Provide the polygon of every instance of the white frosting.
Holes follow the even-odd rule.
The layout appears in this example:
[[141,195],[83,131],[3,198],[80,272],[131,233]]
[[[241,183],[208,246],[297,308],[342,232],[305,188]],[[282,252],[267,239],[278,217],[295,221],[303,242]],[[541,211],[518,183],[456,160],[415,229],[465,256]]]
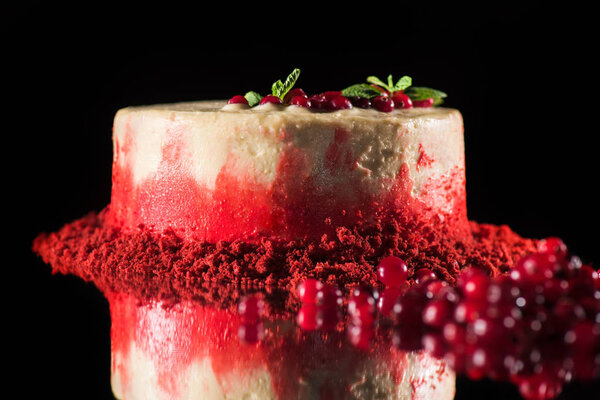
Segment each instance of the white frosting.
[[[208,189],[215,188],[215,180],[226,163],[231,163],[240,176],[247,176],[267,185],[274,179],[284,148],[294,147],[309,155],[311,172],[317,182],[327,185],[347,182],[349,174],[359,177],[364,191],[375,193],[386,190],[398,173],[400,165],[407,163],[414,184],[413,195],[418,197],[423,182],[433,175],[442,176],[454,167],[464,168],[464,156],[461,115],[455,110],[442,108],[430,108],[401,110],[385,113],[370,109],[354,109],[329,112],[315,112],[302,107],[267,104],[251,108],[237,104],[226,105],[222,102],[195,102],[126,108],[119,111],[115,119],[114,130],[115,149],[120,148],[127,151],[115,152],[115,162],[132,171],[135,184],[139,184],[156,173],[168,146],[180,146],[175,167],[187,172]],[[325,166],[327,147],[333,143],[337,128],[350,132],[347,145],[357,162],[357,167],[351,171],[330,173]],[[434,161],[429,165],[417,165],[423,153]]]

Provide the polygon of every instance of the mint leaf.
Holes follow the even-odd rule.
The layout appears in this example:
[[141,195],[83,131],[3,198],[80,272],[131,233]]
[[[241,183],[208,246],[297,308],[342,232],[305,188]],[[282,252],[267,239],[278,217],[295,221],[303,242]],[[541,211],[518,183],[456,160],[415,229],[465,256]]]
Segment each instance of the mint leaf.
[[243,96],[248,100],[248,104],[251,108],[252,107],[256,105],[262,100],[263,96],[262,96],[258,93],[254,91],[249,91]]
[[407,89],[403,92],[407,95],[413,100],[424,100],[430,98],[434,98],[434,105],[442,104],[443,98],[447,97],[447,94],[441,91],[435,89],[424,87],[418,87],[412,86]]
[[397,83],[393,86],[393,91],[399,91],[404,90],[411,86],[412,84],[412,78],[408,76],[403,76],[403,77],[399,79]]
[[390,75],[392,74],[388,75],[387,80],[387,86],[388,88],[392,88],[394,87],[392,75]]
[[383,88],[389,91],[390,89],[390,87],[385,83],[378,78],[374,76],[370,76],[367,78],[367,82],[374,84]]
[[284,85],[283,84],[281,80],[277,80],[279,81],[274,82],[272,86],[272,94],[275,96],[280,97],[281,92],[282,93]]
[[375,97],[382,94],[381,92],[370,85],[365,83],[357,84],[348,87],[342,90],[342,95],[346,97],[351,97],[370,98]]
[[278,97],[283,100],[286,94],[292,89],[296,82],[300,74],[300,69],[296,68],[288,75],[284,83],[280,80],[276,81],[272,86],[272,94]]

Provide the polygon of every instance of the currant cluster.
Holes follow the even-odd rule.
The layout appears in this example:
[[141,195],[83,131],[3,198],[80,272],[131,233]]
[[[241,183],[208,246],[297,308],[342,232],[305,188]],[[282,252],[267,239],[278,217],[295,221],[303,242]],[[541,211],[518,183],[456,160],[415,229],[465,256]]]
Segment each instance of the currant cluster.
[[[597,271],[582,263],[578,257],[569,255],[563,242],[555,237],[540,241],[538,251],[519,260],[509,274],[492,279],[478,269],[469,269],[463,272],[454,287],[434,278],[428,270],[421,272],[420,282],[398,294],[395,287],[384,289],[380,297],[380,312],[382,317],[393,321],[393,341],[396,346],[407,351],[425,350],[434,356],[445,360],[456,372],[465,374],[472,379],[491,378],[515,383],[525,399],[552,399],[561,392],[563,384],[573,379],[590,380],[600,377],[600,280]],[[394,300],[381,301],[389,290]]]
[[[561,392],[563,384],[572,380],[586,381],[600,378],[600,271],[596,271],[568,252],[564,243],[558,237],[539,241],[537,252],[521,258],[507,274],[492,278],[481,270],[474,268],[464,270],[454,286],[438,279],[432,271],[426,268],[417,269],[410,277],[413,284],[409,285],[409,268],[402,259],[392,256],[382,259],[376,272],[382,285],[379,289],[360,285],[351,290],[347,299],[346,332],[349,341],[358,348],[368,350],[377,331],[388,333],[397,348],[407,351],[424,351],[443,360],[458,373],[467,375],[471,379],[491,378],[516,384],[524,398],[530,400],[552,399]],[[297,294],[302,304],[297,316],[297,324],[303,331],[336,330],[342,320],[342,294],[338,287],[308,278],[298,286]],[[263,336],[260,320],[265,306],[260,300],[250,297],[240,302],[239,311],[244,321],[240,328],[240,337],[252,344]]]
[[[391,93],[380,88],[378,89],[381,94],[372,98],[360,97],[355,97],[349,98],[343,95],[341,91],[329,91],[309,96],[300,88],[296,88],[289,91],[283,98],[273,95],[268,95],[262,98],[258,104],[261,105],[270,103],[303,107],[315,110],[330,111],[349,109],[355,107],[368,109],[373,108],[379,111],[386,112],[390,112],[396,109],[406,109],[416,107],[432,107],[434,103],[434,99],[430,98],[423,100],[413,100],[401,91]],[[228,100],[228,104],[244,104],[248,105],[248,100],[243,95],[237,95]]]

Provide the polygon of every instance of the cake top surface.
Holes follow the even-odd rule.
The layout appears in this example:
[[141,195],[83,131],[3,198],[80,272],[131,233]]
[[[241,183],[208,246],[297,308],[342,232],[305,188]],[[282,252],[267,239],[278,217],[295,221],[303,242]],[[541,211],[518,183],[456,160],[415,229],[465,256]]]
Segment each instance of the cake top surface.
[[450,115],[460,113],[456,109],[441,107],[396,109],[388,113],[383,113],[374,109],[365,109],[361,108],[343,109],[332,111],[321,111],[300,107],[282,105],[270,103],[256,106],[251,108],[241,104],[229,104],[224,100],[208,100],[202,101],[179,102],[139,106],[132,106],[121,109],[119,113],[151,112],[184,114],[188,116],[207,113],[238,114],[250,115],[254,114],[269,115],[280,115],[304,117],[329,120],[333,119],[348,118],[371,119],[375,121],[387,120],[406,121],[418,119],[444,119]]

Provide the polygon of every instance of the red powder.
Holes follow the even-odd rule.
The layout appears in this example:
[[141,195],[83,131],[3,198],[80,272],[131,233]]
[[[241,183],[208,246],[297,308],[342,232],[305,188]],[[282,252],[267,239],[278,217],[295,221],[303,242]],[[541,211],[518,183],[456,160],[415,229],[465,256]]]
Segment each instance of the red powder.
[[518,258],[535,250],[535,241],[522,238],[505,226],[470,223],[473,239],[451,239],[443,231],[417,232],[404,228],[398,223],[359,225],[351,229],[339,226],[336,237],[323,236],[320,241],[299,240],[295,241],[279,241],[264,239],[257,243],[238,241],[212,243],[184,240],[169,231],[158,234],[142,228],[133,233],[126,233],[108,223],[106,210],[98,214],[93,213],[66,225],[56,233],[42,234],[34,240],[33,250],[51,265],[54,273],[73,274],[93,283],[104,292],[116,291],[132,294],[141,300],[160,299],[171,303],[180,299],[210,301],[224,307],[233,306],[244,293],[258,289],[264,291],[274,309],[289,310],[295,302],[295,296],[288,296],[300,282],[310,276],[346,289],[358,283],[378,286],[375,268],[380,259],[391,254],[401,257],[408,263],[410,275],[419,268],[430,268],[442,279],[452,283],[460,270],[467,267],[478,267],[493,276],[506,272]]

